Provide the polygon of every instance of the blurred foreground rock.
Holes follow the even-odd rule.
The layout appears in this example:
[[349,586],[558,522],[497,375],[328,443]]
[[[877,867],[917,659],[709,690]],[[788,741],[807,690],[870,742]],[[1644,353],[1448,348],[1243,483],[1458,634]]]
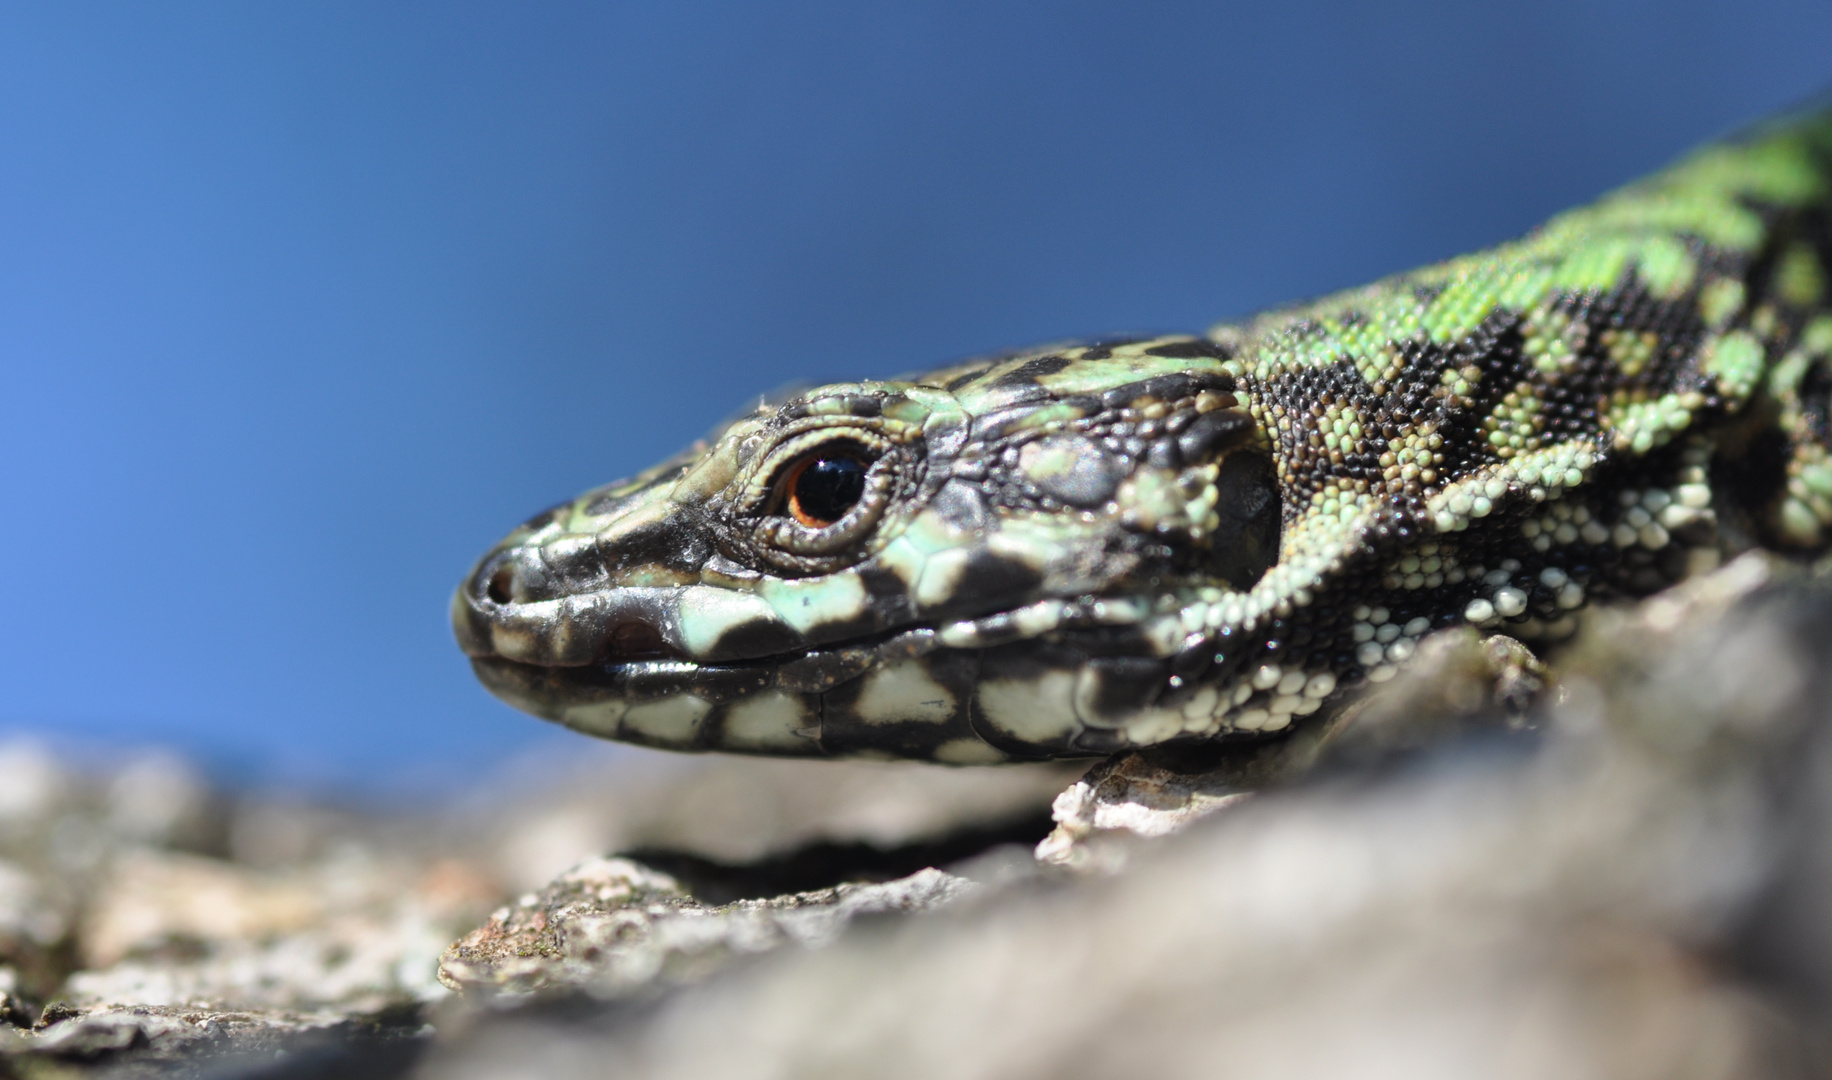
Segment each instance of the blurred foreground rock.
[[[439,980],[439,958],[456,940],[479,941],[492,911],[525,912],[554,874],[583,863],[555,884],[608,909],[603,868],[612,849],[639,851],[668,869],[635,868],[638,879],[663,883],[674,909],[703,914],[738,900],[728,939],[651,920],[679,958],[670,973],[784,943],[829,941],[854,914],[911,909],[960,887],[934,870],[930,887],[875,886],[1012,833],[1033,841],[1048,828],[1048,800],[1080,771],[1071,766],[959,772],[911,765],[690,759],[593,746],[567,760],[526,762],[498,783],[423,813],[364,810],[212,790],[194,769],[167,754],[78,765],[29,742],[0,743],[0,1076],[130,1076],[401,1075],[429,1044],[431,1008],[452,994]],[[566,979],[476,963],[477,984],[502,991],[599,982],[580,922],[560,922],[579,959]],[[631,913],[621,910],[604,930],[627,938]],[[780,902],[752,899],[781,890],[806,898]],[[523,918],[506,938],[531,936]],[[691,897],[670,873],[695,885]]]
[[[1290,745],[1295,771],[1260,750],[1193,773],[1143,759],[1107,764],[1057,805],[1073,835],[1045,846],[1072,850],[1097,836],[1124,850],[1002,888],[974,890],[924,918],[857,925],[826,949],[779,951],[684,988],[596,986],[589,997],[453,1012],[419,1072],[426,1077],[1150,1076],[1701,1077],[1827,1075],[1832,942],[1832,598],[1789,569],[1754,558],[1632,610],[1595,612],[1583,637],[1559,657],[1560,684],[1525,718],[1502,707],[1512,679],[1539,678],[1507,643],[1447,640],[1434,662],[1385,687],[1345,721]],[[1276,787],[1241,799],[1256,778]]]
[[[1451,633],[1427,641],[1417,664],[1332,722],[1206,759],[1145,754],[1080,768],[948,770],[911,766],[609,756],[420,815],[363,814],[214,795],[169,759],[80,774],[25,746],[1,750],[0,838],[0,1064],[22,1076],[727,1077],[1773,1077],[1832,1076],[1832,589],[1804,570],[1755,556],[1633,608],[1592,612],[1548,672],[1508,639]],[[135,813],[134,797],[168,809]]]

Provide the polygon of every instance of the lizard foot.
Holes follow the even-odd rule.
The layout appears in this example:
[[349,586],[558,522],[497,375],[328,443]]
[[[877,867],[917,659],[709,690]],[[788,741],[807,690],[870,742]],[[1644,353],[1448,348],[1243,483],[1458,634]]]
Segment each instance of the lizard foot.
[[1422,641],[1416,657],[1392,680],[1378,685],[1345,708],[1317,718],[1277,741],[1222,746],[1202,752],[1145,749],[1099,762],[1052,803],[1055,828],[1035,849],[1040,862],[1080,870],[1109,873],[1121,867],[1133,839],[1162,837],[1246,798],[1251,792],[1293,779],[1324,762],[1362,765],[1485,729],[1516,733],[1529,729],[1528,710],[1551,682],[1551,673],[1526,645],[1504,634],[1483,636],[1468,626],[1444,630]]

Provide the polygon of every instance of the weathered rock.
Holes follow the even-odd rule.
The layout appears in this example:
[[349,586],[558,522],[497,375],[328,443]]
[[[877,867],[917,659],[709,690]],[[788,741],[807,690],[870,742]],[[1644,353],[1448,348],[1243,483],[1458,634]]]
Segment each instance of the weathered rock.
[[1128,754],[1098,764],[1055,799],[1052,809],[1055,828],[1036,848],[1036,858],[1051,865],[1113,873],[1122,868],[1133,838],[1159,838],[1181,830],[1194,822],[1247,798],[1253,789],[1232,768],[1187,770],[1156,764],[1139,754]]
[[1124,872],[993,894],[918,919],[860,925],[823,950],[785,950],[647,1003],[558,1010],[538,1004],[483,1019],[436,1045],[418,1075],[429,1080],[492,1076],[789,1077],[1370,1076],[1824,1076],[1832,1065],[1832,948],[1832,670],[1832,595],[1772,560],[1748,560],[1631,612],[1598,611],[1561,664],[1562,688],[1520,734],[1501,711],[1433,749],[1384,735],[1309,780],[1263,792],[1153,844],[1135,846]]
[[[1594,611],[1549,673],[1509,640],[1454,633],[1427,640],[1416,663],[1331,722],[1199,760],[1145,754],[1100,764],[1079,783],[1063,768],[998,770],[610,756],[447,811],[391,816],[213,792],[179,762],[151,756],[85,771],[29,746],[0,745],[0,1075],[473,1077],[1301,1075],[1744,1076],[1832,1074],[1832,787],[1832,592],[1796,567],[1758,556],[1631,609]],[[1039,864],[1040,812],[1056,792],[1056,833],[1041,851],[1082,874]]]
[[434,978],[434,965],[453,928],[479,916],[497,895],[495,887],[463,864],[399,865],[353,855],[279,875],[185,854],[140,852],[120,860],[85,922],[79,950],[90,966],[68,976],[62,998],[77,1005],[207,1005],[219,1008],[369,1012],[400,1004],[435,1000],[444,993]]
[[66,1077],[87,1072],[123,1080],[142,1077],[239,1077],[399,1075],[411,1066],[425,1045],[423,1026],[413,1014],[364,1016],[338,1013],[302,1014],[279,1011],[216,1011],[185,1007],[133,1006],[90,1011],[45,1025],[35,1037],[16,1036],[6,1059],[17,1073],[29,1077]]
[[701,980],[732,959],[764,953],[787,944],[814,946],[829,944],[852,919],[863,915],[918,912],[939,907],[975,890],[975,883],[931,868],[885,883],[843,884],[819,890],[711,906],[696,901],[674,878],[625,858],[596,858],[567,871],[546,888],[494,913],[487,924],[453,945],[440,960],[439,978],[450,988],[524,994],[547,990],[576,989],[607,996]]
[[477,986],[585,987],[604,994],[645,985],[634,973],[652,962],[656,986],[783,944],[824,942],[858,914],[911,910],[961,894],[971,886],[922,868],[973,854],[1004,838],[1034,844],[1048,799],[1071,776],[1056,766],[996,771],[937,770],[911,765],[754,762],[623,753],[552,760],[456,804],[417,814],[366,814],[296,799],[226,795],[171,755],[145,754],[106,764],[72,765],[33,743],[0,743],[0,1073],[84,1070],[117,1075],[262,1075],[281,1066],[332,1075],[372,1066],[401,1070],[426,1041],[425,1009],[451,992],[437,980],[439,954],[558,859],[570,864],[614,846],[645,848],[700,897],[679,900],[680,917],[651,918],[653,932],[611,944],[625,981],[605,978],[575,950],[613,928],[610,903],[576,908],[563,920],[571,966],[526,973],[476,967]]
[[609,851],[683,851],[726,864],[750,864],[825,842],[891,848],[962,830],[1037,814],[1088,765],[1077,761],[987,769],[942,769],[916,762],[814,761],[643,753],[615,747],[615,754],[569,772],[561,763],[543,762],[506,791],[499,787],[458,817],[472,851],[488,852],[496,876],[518,892],[539,888],[582,859]]

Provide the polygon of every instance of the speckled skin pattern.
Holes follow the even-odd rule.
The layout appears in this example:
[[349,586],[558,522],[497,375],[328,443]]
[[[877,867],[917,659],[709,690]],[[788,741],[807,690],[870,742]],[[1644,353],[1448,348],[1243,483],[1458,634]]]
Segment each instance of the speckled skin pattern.
[[[1746,545],[1812,550],[1832,531],[1832,460],[1827,460],[1832,334],[1826,275],[1832,263],[1832,112],[1771,124],[1554,220],[1520,241],[1200,335],[1044,348],[904,379],[825,386],[756,410],[671,461],[538,515],[486,555],[454,598],[454,627],[481,680],[506,702],[589,734],[661,747],[787,755],[878,755],[963,763],[1087,755],[1276,733],[1396,671],[1427,632],[1465,622],[1532,641],[1557,638],[1592,598],[1649,593]],[[866,470],[855,502],[832,523],[798,521],[783,489],[808,461],[841,457]]]

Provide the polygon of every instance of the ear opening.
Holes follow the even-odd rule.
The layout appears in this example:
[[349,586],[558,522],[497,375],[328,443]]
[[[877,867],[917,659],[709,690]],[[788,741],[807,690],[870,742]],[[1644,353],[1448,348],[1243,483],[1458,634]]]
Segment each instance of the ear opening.
[[1211,539],[1211,569],[1237,590],[1245,590],[1257,583],[1278,559],[1281,520],[1280,503],[1275,470],[1269,455],[1242,449],[1229,454],[1221,461],[1215,484],[1218,496],[1215,511],[1221,521]]

